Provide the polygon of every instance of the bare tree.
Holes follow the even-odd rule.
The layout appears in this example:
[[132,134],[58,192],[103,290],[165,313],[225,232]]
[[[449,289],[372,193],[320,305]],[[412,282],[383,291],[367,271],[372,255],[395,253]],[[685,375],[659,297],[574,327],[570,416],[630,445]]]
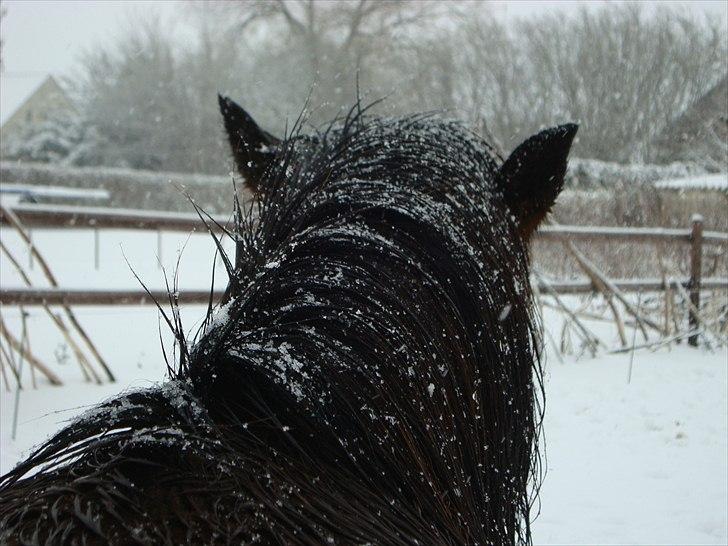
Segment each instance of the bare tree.
[[188,49],[181,49],[160,20],[153,18],[137,22],[132,31],[124,35],[111,46],[88,52],[83,59],[82,75],[76,81],[76,93],[82,106],[85,122],[94,128],[96,137],[85,157],[87,163],[147,169],[201,172],[226,172],[230,170],[224,159],[226,150],[220,126],[215,97],[216,92],[232,86],[234,75],[241,72],[238,49],[228,41],[214,34],[210,21],[202,18],[195,21],[197,42]]
[[[435,38],[416,40],[401,68],[409,67],[414,89],[408,94],[429,105],[449,107],[479,130],[492,133],[509,149],[540,127],[575,119],[583,125],[575,150],[578,155],[612,161],[644,161],[656,159],[656,141],[667,126],[725,75],[726,33],[720,23],[703,20],[688,12],[658,7],[649,15],[637,4],[583,10],[572,16],[548,15],[508,24],[477,6],[466,13],[456,25]],[[453,82],[447,89],[437,85],[437,80]]]
[[540,127],[575,119],[583,125],[574,151],[580,156],[613,161],[670,160],[656,153],[658,139],[675,119],[725,75],[726,33],[720,22],[707,21],[674,9],[657,8],[647,15],[637,4],[582,10],[573,16],[545,16],[509,24],[497,17],[488,4],[359,0],[253,0],[246,2],[210,2],[187,4],[184,10],[195,39],[179,45],[159,21],[140,22],[132,32],[86,56],[81,91],[85,119],[99,137],[95,161],[144,168],[226,173],[230,170],[213,95],[219,91],[238,98],[267,129],[280,134],[298,116],[308,95],[312,123],[329,121],[357,98],[357,81],[366,100],[389,96],[379,112],[403,113],[434,109],[464,120],[481,133],[494,136],[507,151]]
[[[246,41],[250,46],[261,27],[265,27],[267,36],[251,47],[250,51],[256,58],[252,74],[255,81],[272,87],[277,97],[283,99],[282,95],[291,94],[295,99],[281,100],[287,107],[294,103],[299,110],[304,96],[311,92],[310,102],[316,109],[313,120],[328,119],[340,111],[342,105],[352,103],[356,95],[357,78],[362,88],[382,92],[382,76],[395,50],[408,34],[428,26],[444,8],[440,2],[403,2],[392,0],[339,0],[324,2],[309,0],[279,0],[275,1],[225,2],[212,5],[210,9],[217,12],[220,20],[237,29],[240,41]],[[286,84],[286,93],[274,87]],[[297,114],[288,110],[285,115]]]
[[[4,69],[3,55],[2,54],[3,50],[4,40],[0,34],[0,71],[1,73]],[[2,24],[2,20],[7,16],[7,7],[3,5],[0,5],[0,25]]]
[[552,16],[524,23],[520,26],[530,64],[529,79],[537,94],[532,97],[543,121],[547,123],[556,115],[577,118],[582,125],[579,154],[604,160],[641,161],[651,159],[655,139],[666,125],[711,88],[725,73],[726,50],[723,31],[716,25],[673,10],[658,10],[648,16],[639,4],[628,5],[595,11],[584,9],[574,18],[566,20]]

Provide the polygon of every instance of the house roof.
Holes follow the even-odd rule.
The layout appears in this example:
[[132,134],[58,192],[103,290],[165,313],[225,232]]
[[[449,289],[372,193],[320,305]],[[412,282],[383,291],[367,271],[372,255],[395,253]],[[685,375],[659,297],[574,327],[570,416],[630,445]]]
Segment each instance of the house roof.
[[728,75],[726,75],[714,86],[706,93],[686,109],[671,125],[670,129],[674,130],[683,131],[695,130],[695,125],[704,123],[717,115],[725,114],[726,105],[728,104]]
[[0,125],[4,124],[27,100],[31,96],[39,89],[49,74],[35,73],[30,73],[18,74],[0,73]]
[[725,142],[728,137],[728,76],[723,76],[717,84],[668,124],[655,141],[658,147],[658,158],[663,161],[695,161],[716,170],[725,170],[728,157],[726,153]]
[[53,76],[49,74],[44,76],[25,78],[8,78],[4,77],[0,78],[0,83],[2,94],[2,99],[0,102],[0,124],[4,127],[25,106],[33,101],[35,97],[49,91],[62,94],[69,107],[73,108],[72,102],[63,88]]

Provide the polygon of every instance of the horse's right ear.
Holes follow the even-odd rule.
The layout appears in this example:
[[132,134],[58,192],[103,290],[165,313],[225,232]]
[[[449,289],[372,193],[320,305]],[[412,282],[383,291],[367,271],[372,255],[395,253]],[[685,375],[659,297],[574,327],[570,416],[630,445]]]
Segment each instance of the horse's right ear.
[[521,234],[527,241],[550,210],[563,187],[568,155],[578,128],[577,124],[566,124],[545,130],[529,138],[515,149],[501,167],[498,176],[498,185],[502,191],[506,203],[515,217]]
[[234,159],[239,173],[243,176],[246,186],[255,193],[260,192],[260,181],[266,169],[272,162],[275,156],[275,148],[281,141],[260,128],[246,111],[229,98],[218,95],[218,101]]

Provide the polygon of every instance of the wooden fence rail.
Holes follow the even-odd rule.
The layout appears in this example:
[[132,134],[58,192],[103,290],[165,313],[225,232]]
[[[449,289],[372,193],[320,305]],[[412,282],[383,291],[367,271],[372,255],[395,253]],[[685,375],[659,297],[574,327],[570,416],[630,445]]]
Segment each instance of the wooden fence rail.
[[[153,297],[164,306],[168,299],[167,291],[161,290],[151,290],[152,296],[141,290],[135,289],[106,290],[100,289],[13,288],[9,289],[2,288],[0,292],[0,304],[7,305],[39,306],[43,305],[54,306],[58,305],[79,306],[132,306],[153,305]],[[625,279],[612,281],[621,292],[652,292],[664,290],[665,286],[661,279]],[[559,281],[547,283],[549,287],[560,294],[582,294],[594,292],[594,287],[590,281]],[[179,293],[178,299],[181,305],[208,304],[210,297],[210,290],[186,290]],[[702,290],[728,290],[728,278],[706,278],[701,285]],[[214,303],[220,300],[223,290],[215,290],[212,295]],[[685,289],[689,289],[692,282],[688,279],[679,281]],[[546,292],[546,285],[538,282],[538,289],[542,292]]]
[[[107,229],[128,229],[174,231],[189,231],[206,229],[196,213],[178,213],[162,211],[125,209],[114,209],[99,207],[82,207],[51,205],[35,205],[17,204],[10,208],[27,228],[84,228]],[[223,226],[230,223],[231,216],[211,215],[216,222]],[[10,222],[0,210],[0,223],[5,224]]]
[[[115,290],[93,289],[20,288],[6,289],[2,288],[0,292],[0,304],[7,305],[37,306],[42,305],[55,306],[59,305],[80,306],[134,306],[153,305],[155,298],[163,307],[168,301],[168,293],[164,290],[151,290],[151,296],[141,289],[123,289]],[[211,290],[189,290],[180,292],[178,299],[181,304],[208,304]],[[223,292],[216,289],[213,293],[213,303],[219,301]]]
[[[112,209],[100,207],[85,207],[17,204],[11,208],[25,226],[32,228],[102,228],[178,231],[189,231],[205,229],[199,218],[195,213],[174,213],[162,211],[127,209]],[[581,226],[560,225],[556,226],[542,226],[536,234],[538,240],[560,240],[567,236],[572,240],[627,240],[637,242],[673,241],[686,244],[691,242],[692,232],[691,228],[637,228],[598,226]],[[704,231],[702,236],[703,244],[728,244],[728,233],[709,231]],[[231,215],[211,215],[213,219],[221,225],[230,225]],[[0,223],[5,224],[9,221],[0,212]]]

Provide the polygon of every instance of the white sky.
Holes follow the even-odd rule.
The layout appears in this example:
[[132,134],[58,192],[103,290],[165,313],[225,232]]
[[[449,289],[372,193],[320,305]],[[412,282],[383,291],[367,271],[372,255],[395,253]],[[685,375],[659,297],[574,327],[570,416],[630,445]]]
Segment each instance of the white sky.
[[[4,71],[0,75],[0,122],[4,122],[31,92],[37,87],[47,74],[64,75],[73,70],[82,51],[104,44],[128,28],[130,16],[158,14],[169,24],[172,33],[185,24],[180,14],[181,2],[173,0],[128,0],[122,1],[58,0],[52,1],[0,0],[7,9],[0,31],[3,41],[3,55]],[[522,17],[554,10],[573,11],[583,5],[596,6],[611,0],[590,1],[566,0],[493,0],[490,5],[495,11],[508,17]],[[642,0],[646,4],[684,4],[694,10],[704,12],[728,24],[728,0],[702,0],[662,2],[655,0]]]
[[16,0],[0,0],[7,12],[3,18],[0,30],[3,42],[2,52],[3,71],[0,75],[0,123],[5,121],[15,110],[40,84],[48,74],[63,75],[73,71],[82,52],[111,40],[128,28],[131,18],[139,14],[149,15],[157,12],[172,24],[180,24],[176,13],[180,7],[178,2],[171,0],[164,1],[138,0],[113,1],[65,0],[46,1]]

